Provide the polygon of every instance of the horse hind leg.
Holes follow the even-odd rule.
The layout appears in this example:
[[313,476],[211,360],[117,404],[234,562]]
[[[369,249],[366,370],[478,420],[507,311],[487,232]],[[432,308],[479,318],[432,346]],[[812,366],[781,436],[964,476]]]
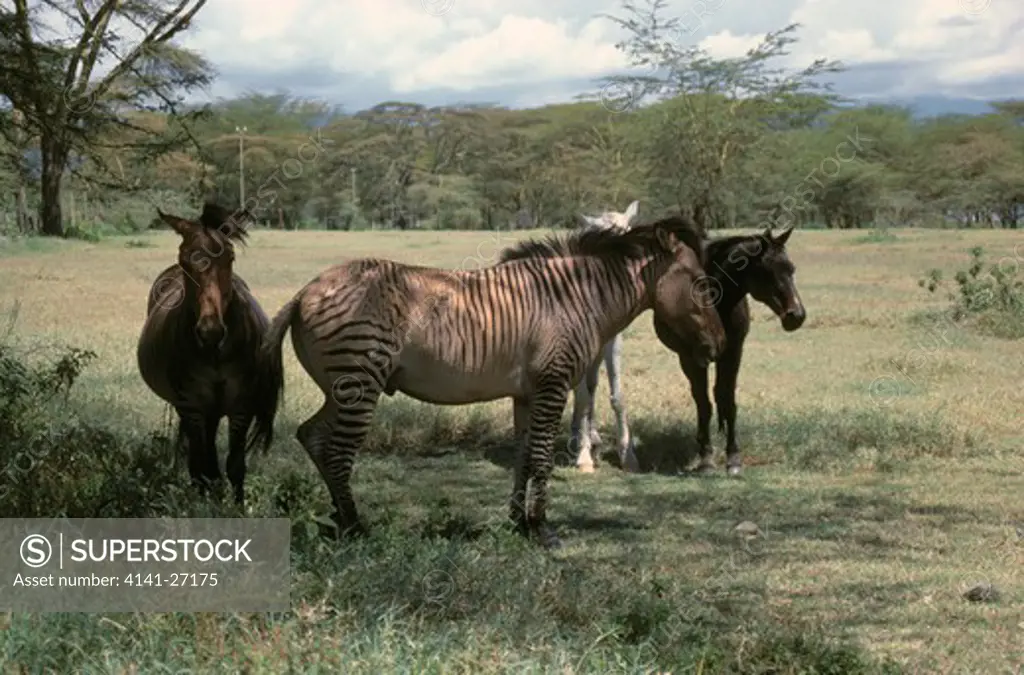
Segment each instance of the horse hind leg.
[[635,454],[635,445],[628,422],[628,417],[621,389],[621,359],[622,337],[619,333],[604,350],[604,357],[609,383],[610,404],[616,417],[618,441],[617,445],[620,464],[625,471],[634,473],[640,470],[639,463]]
[[[556,532],[547,522],[546,511],[548,500],[548,485],[553,469],[552,451],[560,420],[568,398],[569,387],[564,380],[552,379],[538,387],[537,393],[531,398],[528,443],[523,456],[523,475],[532,481],[530,486],[531,498],[528,513],[529,530],[544,548],[552,549],[561,547],[562,543]],[[517,476],[517,489],[522,478]]]
[[[585,381],[589,394],[586,411],[586,417],[590,440],[592,446],[600,446],[603,441],[598,429],[595,416],[596,393],[599,385],[600,365],[600,361],[597,361],[588,372]],[[594,453],[595,464],[598,460],[598,455]]]
[[581,472],[591,473],[595,470],[597,454],[592,447],[600,442],[600,437],[595,443],[596,430],[594,426],[594,399],[599,375],[600,361],[597,361],[589,367],[584,376],[574,391],[574,402],[570,444],[574,443],[577,449],[576,466]]
[[[331,495],[335,510],[331,517],[337,528],[337,535],[363,535],[367,530],[360,520],[352,494],[350,482],[355,456],[363,444],[370,429],[381,392],[379,385],[371,378],[359,379],[360,393],[358,397],[347,396],[343,393],[334,392],[316,414],[301,425],[296,434],[323,478]],[[334,382],[356,382],[349,376],[343,375]]]
[[528,482],[531,470],[528,451],[530,415],[530,407],[529,400],[524,398],[515,398],[514,403],[514,415],[517,444],[517,450],[512,493],[510,497],[509,508],[509,518],[516,531],[525,536],[529,536],[529,523],[526,504]]
[[300,424],[295,433],[296,438],[304,448],[308,448],[308,444],[317,438],[321,425],[326,422],[329,406],[326,402],[314,415],[301,424]]

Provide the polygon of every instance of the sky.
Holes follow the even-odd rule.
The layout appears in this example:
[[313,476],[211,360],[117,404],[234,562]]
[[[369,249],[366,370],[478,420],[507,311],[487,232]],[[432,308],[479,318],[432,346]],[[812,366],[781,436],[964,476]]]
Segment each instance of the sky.
[[[179,43],[202,53],[218,70],[217,82],[203,97],[232,97],[247,90],[278,91],[323,99],[351,113],[386,100],[414,101],[431,105],[471,101],[523,107],[573,100],[576,94],[599,91],[597,78],[629,67],[627,56],[614,45],[627,34],[603,14],[626,16],[621,1],[593,0],[209,0]],[[672,38],[685,45],[697,44],[716,57],[740,56],[768,32],[798,21],[798,41],[779,65],[802,67],[819,57],[841,60],[848,71],[832,78],[841,94],[861,98],[900,99],[925,95],[970,98],[1024,97],[1024,2],[1013,0],[666,0],[667,14],[679,17],[686,28]]]

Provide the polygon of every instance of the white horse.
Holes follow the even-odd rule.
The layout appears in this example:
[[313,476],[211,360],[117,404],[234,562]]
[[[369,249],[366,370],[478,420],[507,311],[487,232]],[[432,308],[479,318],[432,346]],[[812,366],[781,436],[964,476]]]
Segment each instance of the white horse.
[[[615,414],[618,433],[618,453],[621,465],[628,472],[639,471],[639,466],[634,452],[635,447],[628,424],[624,402],[621,395],[620,380],[622,337],[621,332],[602,347],[602,357],[591,366],[575,389],[571,433],[572,442],[576,443],[578,450],[576,465],[581,472],[590,473],[595,471],[596,453],[592,453],[592,447],[602,443],[594,421],[594,404],[602,359],[606,366],[610,390],[610,403]],[[629,230],[638,213],[639,201],[633,201],[623,213],[608,211],[596,217],[578,214],[581,226],[608,229]]]

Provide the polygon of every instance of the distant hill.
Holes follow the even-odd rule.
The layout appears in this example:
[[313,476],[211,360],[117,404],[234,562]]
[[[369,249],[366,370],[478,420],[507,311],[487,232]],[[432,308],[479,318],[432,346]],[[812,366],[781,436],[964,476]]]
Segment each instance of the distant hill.
[[995,112],[987,101],[978,99],[947,97],[940,95],[927,95],[906,98],[858,97],[854,99],[864,104],[873,103],[883,103],[910,107],[915,118],[922,118],[948,114],[963,114],[970,115],[987,114]]

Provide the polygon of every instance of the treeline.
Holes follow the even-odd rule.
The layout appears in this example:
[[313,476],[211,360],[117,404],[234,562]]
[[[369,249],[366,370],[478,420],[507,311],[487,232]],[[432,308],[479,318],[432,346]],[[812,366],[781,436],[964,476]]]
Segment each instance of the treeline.
[[[571,223],[574,211],[621,210],[631,199],[641,199],[645,213],[686,207],[702,186],[684,139],[686,126],[674,99],[631,112],[613,113],[594,101],[515,111],[495,107],[429,108],[412,103],[388,102],[354,115],[341,115],[322,103],[275,95],[254,95],[219,103],[194,132],[203,153],[178,152],[149,163],[121,157],[126,182],[139,188],[129,197],[117,198],[101,185],[69,179],[64,191],[66,217],[85,227],[104,220],[109,226],[125,229],[147,228],[154,217],[153,205],[192,211],[188,201],[198,181],[204,193],[232,205],[243,201],[257,218],[274,228],[362,229],[372,226],[468,229],[549,226]],[[1018,227],[1024,202],[1024,132],[1019,123],[1020,106],[1005,105],[1000,113],[915,120],[907,109],[876,106],[830,111],[796,129],[770,130],[750,144],[737,147],[718,188],[723,200],[711,227],[752,226],[767,221],[835,228],[942,226]]]
[[[645,217],[677,209],[693,212],[710,228],[780,224],[836,228],[919,226],[1017,228],[1024,203],[1024,101],[1000,101],[992,114],[915,119],[910,110],[884,106],[851,106],[830,90],[827,77],[842,66],[822,59],[795,73],[766,68],[794,42],[795,24],[770,34],[743,58],[715,59],[698,48],[675,46],[662,0],[650,0],[647,10],[626,4],[630,17],[616,20],[634,35],[621,46],[636,62],[650,65],[646,77],[608,78],[603,90],[580,102],[517,111],[488,105],[433,107],[393,100],[350,115],[322,101],[256,93],[194,109],[174,104],[170,93],[213,81],[209,65],[175,47],[177,75],[158,80],[159,69],[94,84],[87,74],[70,96],[60,85],[81,75],[74,54],[40,42],[57,66],[43,73],[18,41],[3,42],[4,21],[0,21],[0,52],[19,68],[0,69],[0,91],[12,104],[0,113],[0,192],[8,229],[48,233],[144,229],[153,224],[156,206],[191,214],[201,199],[214,198],[228,205],[243,205],[269,227],[351,229],[374,227],[449,229],[499,229],[570,225],[576,212],[595,213],[640,199]],[[150,87],[149,97],[123,95],[130,87]]]

